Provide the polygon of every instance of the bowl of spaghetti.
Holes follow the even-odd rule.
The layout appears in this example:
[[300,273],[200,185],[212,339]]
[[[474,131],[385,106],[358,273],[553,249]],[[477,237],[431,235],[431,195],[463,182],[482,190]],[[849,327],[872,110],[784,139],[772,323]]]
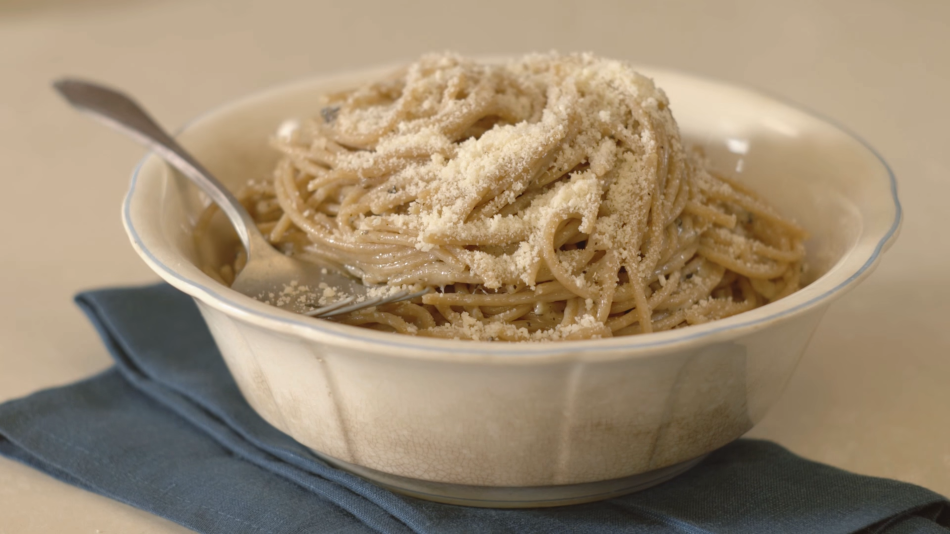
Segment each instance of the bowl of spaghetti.
[[[262,417],[328,462],[393,490],[427,499],[472,506],[531,507],[586,502],[635,491],[675,476],[750,429],[777,400],[828,305],[868,275],[898,234],[901,216],[893,174],[872,148],[846,130],[802,109],[755,91],[693,76],[585,55],[539,55],[483,62],[443,53],[425,56],[407,66],[347,73],[278,87],[215,109],[186,126],[178,138],[240,198],[274,246],[291,255],[327,264],[361,279],[376,293],[427,288],[425,296],[321,320],[294,314],[229,289],[244,260],[234,232],[197,191],[152,155],[137,167],[123,209],[124,225],[137,252],[162,278],[194,298],[243,396]],[[291,284],[285,295],[321,304],[340,295],[333,287],[307,288]]]

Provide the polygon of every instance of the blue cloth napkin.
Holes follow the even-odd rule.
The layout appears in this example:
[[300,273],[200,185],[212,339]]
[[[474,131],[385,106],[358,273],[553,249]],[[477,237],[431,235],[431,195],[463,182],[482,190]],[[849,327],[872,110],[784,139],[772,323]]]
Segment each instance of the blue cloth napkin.
[[950,504],[941,496],[921,487],[890,480],[861,476],[802,459],[773,443],[742,439],[711,454],[704,462],[676,479],[648,490],[603,502],[556,508],[516,510],[477,509],[438,504],[397,495],[325,464],[298,443],[267,424],[243,400],[191,299],[167,285],[101,290],[76,297],[116,361],[113,369],[78,383],[44,391],[0,405],[0,453],[62,480],[167,518],[202,533],[452,533],[475,532],[518,533],[751,533],[950,532]]

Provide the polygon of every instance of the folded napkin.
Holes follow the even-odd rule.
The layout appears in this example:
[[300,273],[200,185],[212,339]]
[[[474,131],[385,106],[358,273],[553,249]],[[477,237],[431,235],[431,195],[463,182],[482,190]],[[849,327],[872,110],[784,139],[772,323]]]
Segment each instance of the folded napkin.
[[711,454],[700,465],[669,482],[638,493],[601,502],[566,507],[517,510],[480,509],[437,504],[395,494],[325,464],[304,447],[264,422],[243,400],[192,300],[165,284],[140,288],[103,290],[81,294],[76,300],[94,323],[115,360],[113,369],[70,386],[47,390],[0,405],[0,453],[69,483],[143,509],[203,533],[460,533],[464,532],[527,533],[575,532],[580,533],[756,533],[936,532],[950,533],[950,503],[938,494],[914,485],[858,475],[802,459],[773,443],[742,439]]

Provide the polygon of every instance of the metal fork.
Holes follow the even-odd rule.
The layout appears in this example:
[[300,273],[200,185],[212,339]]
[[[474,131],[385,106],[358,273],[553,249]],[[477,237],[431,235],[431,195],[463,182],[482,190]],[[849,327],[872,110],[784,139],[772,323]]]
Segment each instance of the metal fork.
[[[253,219],[240,202],[232,194],[169,135],[135,102],[120,92],[97,84],[73,79],[61,79],[53,83],[56,90],[74,107],[89,114],[146,146],[192,181],[214,201],[232,223],[247,252],[247,263],[230,288],[253,298],[266,301],[281,308],[313,317],[328,317],[383,304],[418,297],[430,291],[409,292],[403,291],[384,298],[368,298],[368,287],[332,266],[300,261],[275,250],[261,233]],[[322,283],[343,293],[346,297],[328,305],[316,307],[313,302],[302,302],[294,295],[280,295],[289,287],[293,289],[304,286],[318,294]]]

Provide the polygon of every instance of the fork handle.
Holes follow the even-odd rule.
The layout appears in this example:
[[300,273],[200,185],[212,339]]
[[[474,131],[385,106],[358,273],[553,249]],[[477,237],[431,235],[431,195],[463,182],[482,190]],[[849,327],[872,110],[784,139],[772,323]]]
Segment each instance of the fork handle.
[[53,86],[73,107],[88,114],[146,146],[192,181],[215,202],[230,220],[249,255],[255,242],[267,244],[253,219],[237,198],[168,134],[131,98],[118,91],[95,83],[66,78],[55,81]]

